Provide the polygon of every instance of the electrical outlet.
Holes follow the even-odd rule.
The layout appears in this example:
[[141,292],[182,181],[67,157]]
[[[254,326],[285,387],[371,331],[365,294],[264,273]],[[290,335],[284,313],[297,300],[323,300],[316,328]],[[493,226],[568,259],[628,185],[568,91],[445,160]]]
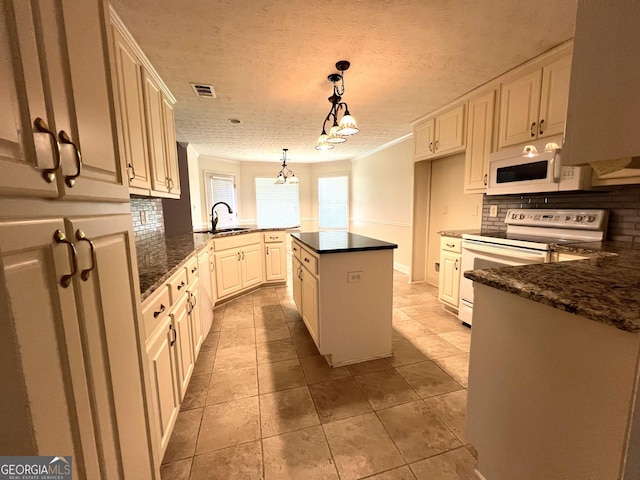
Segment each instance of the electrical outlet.
[[144,225],[145,224],[147,223],[147,218],[146,211],[141,211],[140,214],[140,223]]
[[356,271],[354,272],[348,272],[348,283],[355,283],[362,282],[363,280],[363,271]]
[[489,212],[489,217],[497,217],[498,215],[498,206],[496,205],[490,205]]

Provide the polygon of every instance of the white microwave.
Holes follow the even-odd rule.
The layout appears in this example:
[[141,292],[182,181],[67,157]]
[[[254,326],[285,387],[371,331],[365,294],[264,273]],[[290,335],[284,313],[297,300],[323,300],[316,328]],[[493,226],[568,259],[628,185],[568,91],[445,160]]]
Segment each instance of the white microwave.
[[[543,140],[523,146],[505,149],[490,155],[487,195],[494,195],[528,193],[539,193],[559,191],[584,190],[590,188],[591,174],[591,167],[585,166],[561,166],[561,150],[546,147],[553,142],[554,138]],[[561,141],[561,136],[554,140]]]

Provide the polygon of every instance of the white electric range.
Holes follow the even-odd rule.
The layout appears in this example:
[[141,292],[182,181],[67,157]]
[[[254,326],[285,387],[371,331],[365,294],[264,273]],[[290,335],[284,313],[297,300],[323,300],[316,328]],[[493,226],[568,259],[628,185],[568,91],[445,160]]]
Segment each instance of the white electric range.
[[[492,232],[477,234],[463,234],[461,267],[462,273],[469,270],[552,262],[553,249],[557,245],[599,241],[603,240],[606,234],[608,218],[608,211],[599,209],[579,210],[523,209],[509,209],[505,219],[507,227],[506,232]],[[472,325],[473,301],[473,282],[462,275],[460,283],[459,319],[465,324]]]

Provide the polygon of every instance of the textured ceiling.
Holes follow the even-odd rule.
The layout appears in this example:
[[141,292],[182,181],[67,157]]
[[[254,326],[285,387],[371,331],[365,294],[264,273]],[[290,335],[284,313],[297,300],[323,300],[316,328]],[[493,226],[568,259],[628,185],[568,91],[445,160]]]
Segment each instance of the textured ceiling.
[[[573,36],[577,0],[365,0],[340,2],[325,0],[273,0],[259,1],[225,0],[112,0],[116,9],[178,101],[175,108],[178,141],[190,143],[201,155],[239,161],[278,161],[283,147],[289,147],[288,159],[293,163],[351,159],[411,132],[410,122]],[[345,73],[346,101],[362,132],[326,153],[313,149],[330,106],[327,100],[333,89],[326,76],[335,71],[335,61],[349,59],[352,67]],[[189,82],[213,84],[218,99],[197,99]],[[241,119],[242,125],[229,124],[228,118]]]

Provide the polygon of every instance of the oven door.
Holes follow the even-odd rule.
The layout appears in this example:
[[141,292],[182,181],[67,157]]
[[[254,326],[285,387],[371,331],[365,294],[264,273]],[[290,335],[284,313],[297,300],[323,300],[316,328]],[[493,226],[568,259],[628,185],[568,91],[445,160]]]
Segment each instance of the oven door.
[[461,276],[460,286],[459,318],[464,324],[472,325],[473,291],[473,282],[464,276],[465,271],[477,269],[524,265],[549,262],[550,256],[550,251],[530,249],[465,239],[462,244]]

